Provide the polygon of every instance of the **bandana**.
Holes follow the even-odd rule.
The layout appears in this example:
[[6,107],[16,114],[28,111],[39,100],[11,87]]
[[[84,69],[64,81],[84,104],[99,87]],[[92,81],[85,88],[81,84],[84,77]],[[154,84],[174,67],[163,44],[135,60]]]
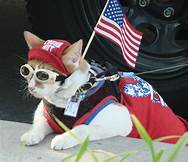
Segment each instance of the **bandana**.
[[29,53],[28,54],[28,59],[30,60],[35,59],[40,60],[44,62],[49,64],[64,74],[68,75],[69,73],[61,59],[61,56],[64,50],[71,45],[70,43],[64,40],[47,40],[40,46],[30,49]]

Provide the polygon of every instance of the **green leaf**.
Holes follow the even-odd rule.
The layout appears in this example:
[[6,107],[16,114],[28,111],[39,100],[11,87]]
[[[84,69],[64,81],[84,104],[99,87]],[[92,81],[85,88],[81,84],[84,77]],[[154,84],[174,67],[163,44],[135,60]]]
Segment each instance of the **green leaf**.
[[123,157],[119,162],[123,162],[131,155],[126,155],[128,156]]
[[141,151],[137,150],[134,150],[136,151],[129,151],[121,154],[122,159],[118,162],[122,162],[126,160],[124,159],[128,159],[127,158],[136,154]]
[[147,144],[151,149],[153,147],[153,143],[151,138],[141,123],[136,117],[135,115],[131,115],[134,123],[136,127],[137,130],[142,138]]
[[52,115],[55,120],[60,126],[60,127],[70,134],[70,135],[76,139],[80,142],[81,142],[81,140],[76,134],[72,133],[70,129],[62,122],[54,115],[52,113]]
[[21,143],[20,144],[20,151],[19,149],[20,153],[19,154],[19,158],[18,162],[23,162],[23,157],[25,149],[25,142]]
[[124,162],[128,157],[134,155],[131,153],[127,153],[127,154],[123,156],[123,158],[118,162]]
[[156,160],[156,161],[160,161],[161,158],[164,152],[164,150],[160,150],[159,152],[155,154]]
[[89,142],[89,137],[85,137],[87,138],[81,143],[80,147],[76,156],[76,158],[75,162],[79,162],[82,157],[87,150]]
[[134,150],[136,151],[131,151],[125,152],[115,155],[112,156],[105,160],[104,162],[109,162],[117,158],[118,158],[122,157],[119,162],[122,162],[130,156],[132,156],[139,152],[139,150]]
[[165,162],[174,162],[177,156],[183,148],[188,142],[188,132],[186,132],[178,141],[171,151],[170,152]]
[[68,162],[66,161],[74,157],[76,155],[71,155],[66,157],[60,162]]
[[112,156],[103,161],[104,162],[109,162],[119,157],[118,155],[114,155],[116,156]]
[[146,130],[141,123],[137,118],[136,116],[132,114],[131,116],[134,123],[139,134],[145,142],[147,145],[152,155],[153,161],[153,162],[157,162],[156,160],[155,153],[153,145],[153,142],[151,138],[147,132]]
[[154,140],[156,142],[158,142],[170,139],[176,138],[180,138],[182,136],[163,136],[165,137],[161,137]]
[[95,154],[93,150],[89,150],[90,154],[91,155],[94,162],[99,162],[99,160]]

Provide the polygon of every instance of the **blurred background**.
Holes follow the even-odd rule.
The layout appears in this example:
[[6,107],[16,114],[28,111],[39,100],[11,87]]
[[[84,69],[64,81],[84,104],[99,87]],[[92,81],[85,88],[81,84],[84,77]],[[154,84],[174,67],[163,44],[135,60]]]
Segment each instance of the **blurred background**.
[[23,58],[27,59],[27,47],[24,41],[23,36],[23,30],[29,30],[30,26],[28,20],[25,7],[25,0],[0,0],[0,46],[1,50],[0,55],[1,55],[0,62],[0,73],[1,77],[0,82],[0,119],[7,120],[25,122],[31,122],[32,116],[35,106],[34,107],[36,101],[28,98],[24,97],[24,83],[19,75],[19,66],[24,63]]
[[[0,120],[7,120],[31,123],[33,114],[39,101],[27,95],[27,90],[24,90],[26,85],[24,81],[19,74],[19,67],[27,61],[27,47],[23,37],[23,31],[28,30],[39,36],[43,39],[57,38],[61,39],[65,39],[71,42],[74,42],[82,38],[85,46],[98,19],[106,1],[104,0],[55,0],[57,1],[49,0],[34,0],[0,0],[0,46],[1,50],[0,67],[0,72],[1,76],[0,83]],[[188,12],[186,9],[188,6],[186,0],[122,0],[121,2],[127,16],[130,21],[136,28],[144,33],[144,37],[142,41],[140,52],[138,58],[136,67],[134,73],[140,73],[157,69],[188,64]],[[165,100],[170,107],[179,115],[188,119],[188,112],[187,108],[188,102],[188,66],[184,66],[168,70],[167,69],[156,73],[151,73],[139,75],[152,84]],[[124,61],[119,48],[107,40],[97,35],[94,39],[86,57],[87,61],[95,60],[101,64],[108,61],[123,71],[132,71],[126,65]]]

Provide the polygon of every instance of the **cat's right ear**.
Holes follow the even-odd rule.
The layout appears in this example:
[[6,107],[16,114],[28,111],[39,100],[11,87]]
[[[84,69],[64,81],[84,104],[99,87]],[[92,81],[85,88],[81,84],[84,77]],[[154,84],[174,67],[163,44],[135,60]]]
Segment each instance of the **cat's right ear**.
[[45,41],[41,39],[35,35],[30,32],[26,31],[24,31],[24,37],[27,44],[29,48],[30,49],[40,45],[44,43]]

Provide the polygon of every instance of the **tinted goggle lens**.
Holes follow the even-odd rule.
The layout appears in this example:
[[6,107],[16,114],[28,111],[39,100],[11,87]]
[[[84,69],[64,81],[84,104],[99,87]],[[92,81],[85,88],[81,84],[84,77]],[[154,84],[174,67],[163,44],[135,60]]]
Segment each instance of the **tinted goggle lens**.
[[33,74],[33,70],[32,67],[27,64],[23,65],[20,67],[20,73],[23,77],[27,79],[31,78]]
[[35,74],[38,80],[45,81],[49,80],[50,77],[48,73],[44,71],[37,71],[39,72],[35,72],[37,73]]
[[30,72],[28,68],[24,66],[24,67],[21,68],[20,71],[22,75],[27,76],[28,76]]

